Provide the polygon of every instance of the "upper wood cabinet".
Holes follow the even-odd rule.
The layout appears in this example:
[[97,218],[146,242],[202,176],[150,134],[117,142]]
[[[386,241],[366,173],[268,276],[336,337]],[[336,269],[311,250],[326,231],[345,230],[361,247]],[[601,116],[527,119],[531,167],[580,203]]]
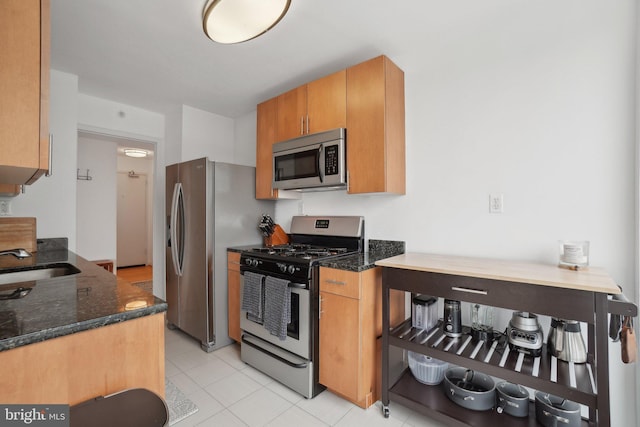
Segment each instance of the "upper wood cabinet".
[[319,132],[346,126],[346,71],[342,70],[281,94],[277,98],[278,107],[277,120],[277,141],[282,141],[306,134]]
[[347,151],[348,193],[386,193],[405,194],[405,119],[404,72],[385,56],[380,56],[347,69]]
[[49,91],[50,69],[50,0],[1,0],[0,5],[0,57],[2,61],[0,68],[0,151],[0,184],[31,184],[49,169]]
[[272,157],[272,146],[276,141],[277,113],[278,102],[277,98],[273,98],[257,105],[257,127],[256,160],[256,199],[278,199],[278,190],[272,187],[273,176]]
[[310,133],[315,133],[346,126],[347,167],[348,181],[347,192],[351,194],[368,193],[384,193],[405,194],[405,123],[404,72],[385,56],[380,56],[293,89],[258,105],[257,120],[256,199],[279,199],[292,192],[282,192],[272,189],[272,147],[274,143]]
[[20,185],[12,184],[0,184],[0,196],[5,196],[11,197],[16,196],[20,194],[21,189]]

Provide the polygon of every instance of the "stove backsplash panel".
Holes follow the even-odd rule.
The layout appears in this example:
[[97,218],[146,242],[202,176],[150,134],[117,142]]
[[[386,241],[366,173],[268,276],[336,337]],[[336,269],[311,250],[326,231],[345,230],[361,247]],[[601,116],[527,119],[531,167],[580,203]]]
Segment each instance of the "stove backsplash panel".
[[369,239],[368,244],[368,253],[374,253],[383,255],[387,257],[390,257],[405,253],[405,241],[379,240]]

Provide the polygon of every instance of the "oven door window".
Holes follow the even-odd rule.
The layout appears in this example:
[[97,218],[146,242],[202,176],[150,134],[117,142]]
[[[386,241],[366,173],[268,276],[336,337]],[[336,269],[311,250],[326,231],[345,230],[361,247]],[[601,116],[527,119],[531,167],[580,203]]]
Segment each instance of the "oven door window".
[[[300,294],[293,292],[291,294],[291,304],[290,308],[291,314],[291,320],[287,327],[287,337],[298,340],[300,339]],[[258,324],[263,325],[263,322],[251,317],[247,312],[245,314],[246,319],[250,321]]]
[[299,294],[292,292],[291,295],[291,321],[287,327],[287,336],[292,338],[298,340],[300,335],[300,326],[299,303]]
[[320,174],[319,168],[320,164],[319,159],[320,152],[317,148],[294,153],[286,154],[278,154],[274,159],[274,171],[275,181],[281,181],[304,178],[314,177],[318,177]]

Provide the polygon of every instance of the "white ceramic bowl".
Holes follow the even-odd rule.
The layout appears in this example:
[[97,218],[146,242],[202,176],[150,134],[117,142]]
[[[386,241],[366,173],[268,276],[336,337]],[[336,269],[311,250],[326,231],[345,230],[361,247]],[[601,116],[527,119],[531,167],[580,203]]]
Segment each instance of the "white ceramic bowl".
[[448,363],[422,354],[409,351],[408,354],[409,367],[414,377],[421,383],[429,385],[436,385],[442,382],[444,378],[445,372],[448,367]]

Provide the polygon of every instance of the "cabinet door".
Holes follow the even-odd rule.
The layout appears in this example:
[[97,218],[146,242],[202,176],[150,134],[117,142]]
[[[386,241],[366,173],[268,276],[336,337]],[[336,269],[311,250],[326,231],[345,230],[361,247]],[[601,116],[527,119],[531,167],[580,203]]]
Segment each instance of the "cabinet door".
[[49,0],[3,0],[0,4],[0,56],[2,63],[0,70],[0,146],[0,183],[11,184],[31,184],[48,169],[49,155],[48,125],[49,95],[49,66],[50,44]]
[[346,127],[346,69],[319,79],[307,84],[307,112],[308,122],[306,123],[307,133],[315,133],[337,128],[341,128]]
[[240,343],[241,338],[240,319],[241,295],[240,282],[241,278],[240,269],[240,253],[234,252],[228,252],[228,333],[229,337]]
[[272,146],[276,140],[277,114],[277,97],[257,105],[257,127],[256,150],[256,199],[273,199],[277,198],[277,190],[272,188],[273,173],[272,160]]
[[386,57],[380,56],[347,69],[347,166],[349,177],[348,192],[352,194],[384,192],[400,194],[405,194],[405,146],[404,73]]
[[307,87],[304,85],[277,96],[277,133],[276,142],[287,140],[301,135],[306,132],[307,93]]
[[326,292],[349,297],[357,299],[361,299],[361,274],[356,272],[325,267],[320,268],[320,290]]
[[358,396],[360,364],[360,347],[359,300],[320,291],[321,304],[321,311],[319,325],[320,330],[319,335],[319,383],[355,402],[359,400]]

